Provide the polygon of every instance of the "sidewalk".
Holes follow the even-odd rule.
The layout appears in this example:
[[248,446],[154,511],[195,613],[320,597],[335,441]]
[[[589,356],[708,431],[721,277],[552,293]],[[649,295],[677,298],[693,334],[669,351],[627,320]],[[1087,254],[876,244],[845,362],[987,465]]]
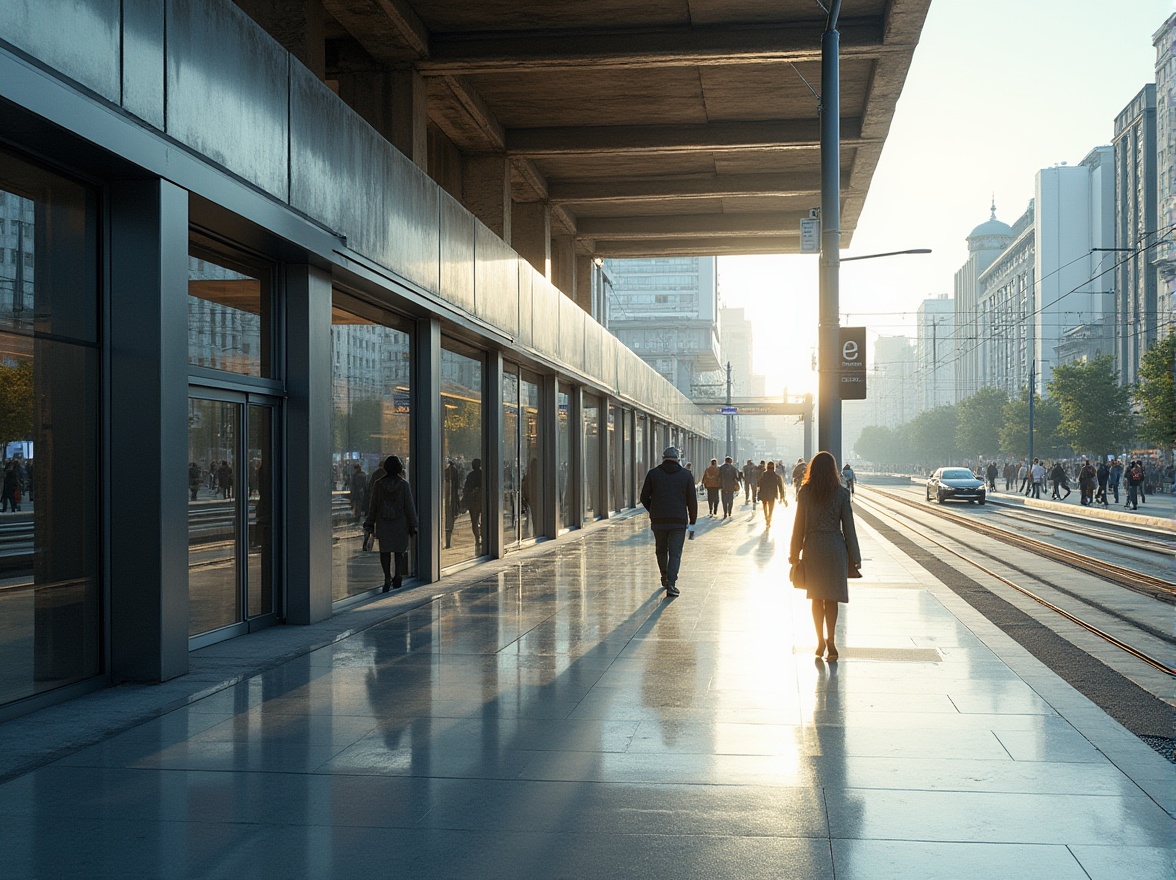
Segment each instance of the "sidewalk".
[[[646,519],[632,517],[465,572],[443,585],[429,585],[340,615],[313,631],[290,627],[237,640],[198,660],[198,679],[161,686],[155,709],[142,705],[149,688],[117,688],[0,727],[0,747],[43,757],[71,714],[79,725],[98,712],[130,729],[81,749],[59,743],[61,759],[0,785],[0,849],[4,877],[641,878],[834,878],[845,880],[992,877],[1100,880],[1171,878],[1176,771],[868,527],[859,527],[866,565],[842,613],[840,662],[817,662],[807,601],[785,579],[792,508],[780,509],[770,535],[742,504],[730,521],[702,519],[698,539],[687,544],[679,599],[663,600]],[[169,705],[179,707],[140,724],[132,720]]]

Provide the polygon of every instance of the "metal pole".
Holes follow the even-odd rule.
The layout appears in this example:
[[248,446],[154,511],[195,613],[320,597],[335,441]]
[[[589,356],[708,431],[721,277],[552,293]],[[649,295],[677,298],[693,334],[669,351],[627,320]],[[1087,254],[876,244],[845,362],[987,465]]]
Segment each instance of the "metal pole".
[[830,452],[840,463],[842,439],[841,430],[839,307],[840,223],[839,33],[836,28],[842,0],[833,0],[826,28],[822,37],[821,122],[821,255],[819,290],[819,359],[818,448]]
[[1034,405],[1036,374],[1035,371],[1035,362],[1030,366],[1029,381],[1028,414],[1028,460],[1027,464],[1031,469],[1034,458]]
[[[733,445],[733,417],[729,414],[725,416],[726,422],[726,450],[725,455],[734,456]],[[726,367],[726,403],[729,408],[732,403],[732,366],[729,361]]]

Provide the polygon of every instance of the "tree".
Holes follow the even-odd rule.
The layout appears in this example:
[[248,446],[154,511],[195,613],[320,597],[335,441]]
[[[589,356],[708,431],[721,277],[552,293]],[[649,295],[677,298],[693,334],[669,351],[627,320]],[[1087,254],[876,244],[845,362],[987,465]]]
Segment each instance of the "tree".
[[1004,391],[993,387],[984,387],[971,396],[959,402],[956,406],[957,415],[956,448],[970,455],[973,451],[992,458],[1001,449],[1000,430],[1003,423],[1003,409],[1009,401]]
[[33,364],[31,360],[24,360],[12,366],[0,365],[0,458],[10,442],[33,439]]
[[1133,397],[1140,412],[1139,435],[1142,440],[1159,448],[1170,448],[1176,445],[1176,353],[1176,333],[1172,333],[1154,344],[1141,359],[1139,371],[1139,381],[1133,388]]
[[[1073,450],[1058,435],[1060,412],[1057,401],[1034,395],[1034,436],[1033,451],[1034,457],[1049,458],[1071,455]],[[1003,408],[999,434],[1001,450],[1011,458],[1019,460],[1026,459],[1029,453],[1028,430],[1028,392],[1026,388],[1019,399],[1009,401]]]
[[938,466],[956,463],[959,453],[956,443],[957,414],[955,406],[940,406],[922,413],[909,423],[906,440],[911,450],[911,458],[923,464],[934,463]]
[[857,455],[878,465],[894,466],[907,463],[907,454],[902,444],[896,442],[895,432],[888,427],[873,425],[863,428],[854,446],[854,450]]
[[1056,366],[1048,386],[1051,395],[1058,403],[1061,415],[1059,434],[1076,452],[1099,455],[1122,450],[1135,435],[1135,427],[1128,393],[1120,386],[1111,354],[1087,361]]

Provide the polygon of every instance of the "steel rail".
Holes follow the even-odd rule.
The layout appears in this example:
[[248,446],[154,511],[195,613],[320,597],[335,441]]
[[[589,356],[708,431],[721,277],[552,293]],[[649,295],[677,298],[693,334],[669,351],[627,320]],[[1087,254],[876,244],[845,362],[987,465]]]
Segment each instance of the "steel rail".
[[1169,604],[1176,604],[1176,583],[1087,556],[987,523],[946,510],[941,507],[929,508],[924,503],[873,487],[868,487],[868,491],[947,519],[998,540],[1033,552],[1087,573],[1095,573],[1118,585]]
[[[1169,676],[1176,677],[1176,668],[1133,647],[1095,625],[1083,620],[1028,589],[1017,584],[922,531],[908,520],[903,524],[906,529],[965,562],[1082,628],[1122,650],[1126,653]],[[866,502],[875,506],[875,515],[886,512],[885,508],[878,506],[876,501]],[[922,505],[909,504],[922,510],[927,510]],[[878,493],[891,498],[897,497],[888,493]],[[897,498],[905,503],[907,499]]]

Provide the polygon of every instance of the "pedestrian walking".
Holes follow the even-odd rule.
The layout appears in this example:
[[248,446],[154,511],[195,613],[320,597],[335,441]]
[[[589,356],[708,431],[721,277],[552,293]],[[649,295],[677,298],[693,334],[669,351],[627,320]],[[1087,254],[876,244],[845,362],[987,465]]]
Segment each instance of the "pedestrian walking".
[[770,527],[775,504],[777,499],[781,499],[786,507],[788,503],[787,495],[783,480],[776,470],[774,462],[768,461],[764,473],[760,476],[757,486],[757,493],[763,509],[766,526]]
[[697,517],[697,498],[691,473],[679,465],[679,450],[671,445],[663,451],[663,463],[647,472],[640,494],[640,501],[649,513],[650,525],[655,537],[655,554],[661,577],[661,585],[665,589],[667,599],[681,595],[677,583],[684,544],[688,534],[692,540]]
[[792,470],[792,482],[794,490],[794,494],[797,498],[807,470],[807,465],[802,457],[798,457],[797,461]]
[[716,516],[718,511],[720,489],[721,485],[720,469],[716,459],[711,459],[710,464],[703,473],[702,484],[707,493],[709,516]]
[[462,492],[461,508],[469,512],[475,546],[475,555],[482,555],[482,539],[481,520],[483,509],[483,475],[481,458],[474,458],[472,462],[472,471],[466,476]]
[[1029,470],[1025,463],[1022,462],[1017,472],[1017,479],[1019,483],[1018,493],[1028,495],[1027,486],[1029,478]]
[[1094,501],[1095,490],[1097,485],[1097,474],[1095,469],[1089,460],[1085,460],[1078,476],[1078,480],[1080,492],[1080,501],[1083,506],[1090,506]]
[[812,615],[817,638],[816,655],[834,662],[839,657],[835,636],[840,601],[849,602],[847,578],[860,576],[861,558],[849,492],[840,482],[836,461],[829,452],[821,451],[812,458],[802,482],[791,540],[789,560],[793,566],[803,565],[803,585],[812,604]]
[[[383,463],[384,476],[374,482],[370,496],[367,518],[364,524],[365,540],[373,535],[379,546],[380,563],[384,574],[383,592],[400,588],[408,571],[408,553],[412,539],[418,532],[418,522],[411,490],[403,476],[404,468],[402,461],[396,456],[389,456]],[[395,555],[395,569],[391,567]]]
[[1140,490],[1143,483],[1143,470],[1138,461],[1132,461],[1128,467],[1124,475],[1127,491],[1127,498],[1125,507],[1134,510],[1138,509]]
[[1109,466],[1108,487],[1113,494],[1115,505],[1119,504],[1120,500],[1119,488],[1123,477],[1123,466],[1116,456],[1113,457]]
[[852,496],[855,492],[856,475],[850,465],[846,463],[842,470],[842,478],[845,486]]
[[1030,472],[1030,476],[1032,483],[1032,497],[1039,500],[1046,475],[1046,469],[1039,459],[1034,459],[1033,465]]
[[1101,459],[1096,470],[1097,490],[1095,497],[1095,503],[1101,504],[1105,507],[1108,507],[1107,490],[1109,475],[1109,468],[1106,461]]
[[727,456],[724,463],[719,469],[720,485],[724,518],[730,518],[732,511],[734,497],[738,490],[741,476],[739,469],[734,465],[732,457]]
[[754,495],[756,486],[755,473],[756,469],[753,460],[749,458],[743,467],[742,472],[744,495],[744,504],[755,504],[755,499]]

